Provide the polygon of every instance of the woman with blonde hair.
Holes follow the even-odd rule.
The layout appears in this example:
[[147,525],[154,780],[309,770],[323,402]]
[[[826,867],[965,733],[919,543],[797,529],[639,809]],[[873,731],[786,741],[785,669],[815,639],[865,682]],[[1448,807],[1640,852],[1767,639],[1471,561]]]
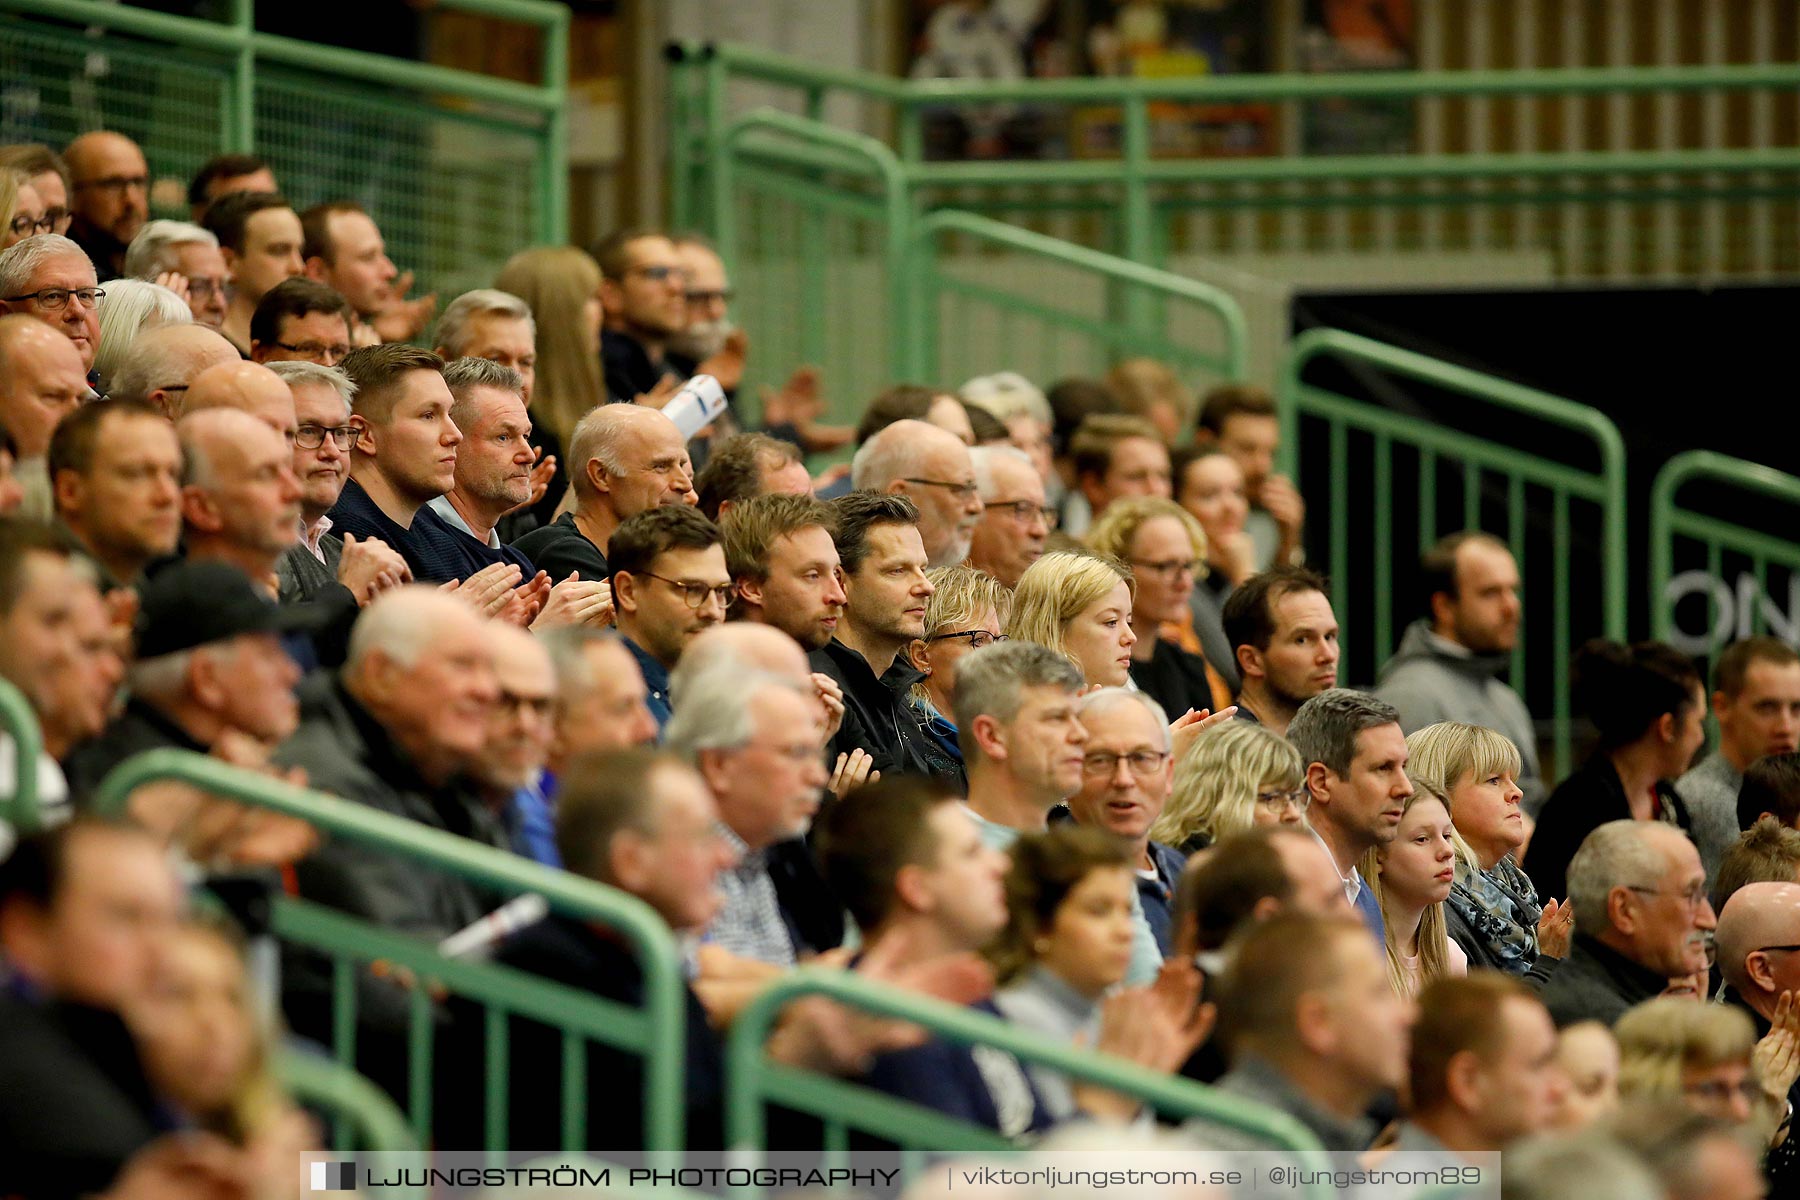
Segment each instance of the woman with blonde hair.
[[1432,980],[1449,975],[1466,975],[1469,961],[1463,951],[1447,937],[1444,907],[1453,883],[1458,844],[1447,804],[1440,795],[1415,780],[1393,840],[1369,850],[1358,866],[1382,911],[1389,982],[1400,996],[1415,997]]
[[1447,800],[1451,818],[1467,852],[1459,864],[1447,904],[1448,932],[1473,965],[1544,978],[1549,964],[1539,965],[1540,956],[1561,957],[1566,951],[1572,931],[1572,911],[1566,903],[1541,903],[1532,882],[1513,857],[1525,838],[1521,791],[1516,782],[1522,764],[1518,748],[1496,730],[1460,722],[1442,722],[1414,732],[1407,738],[1409,775]]
[[1036,642],[1064,655],[1080,669],[1088,685],[1124,686],[1128,680],[1132,648],[1139,639],[1130,626],[1135,588],[1131,569],[1116,559],[1093,554],[1060,552],[1043,555],[1023,572],[1014,591],[1013,609],[1004,630],[1010,639]]
[[1012,593],[987,573],[964,566],[950,566],[927,570],[926,576],[936,589],[927,604],[922,637],[913,641],[906,650],[909,663],[924,676],[911,687],[910,698],[926,721],[922,727],[944,754],[960,768],[963,760],[952,715],[951,700],[957,662],[969,652],[1006,639],[1003,630],[1013,605]]
[[1751,1017],[1734,1005],[1704,1003],[1685,998],[1659,997],[1637,1005],[1619,1018],[1612,1029],[1620,1047],[1619,1093],[1622,1100],[1672,1101],[1725,1121],[1752,1128],[1761,1138],[1773,1135],[1785,1115],[1787,1093],[1796,1081],[1796,1061],[1792,1054],[1775,1054],[1774,1034],[1759,1045]]
[[1132,622],[1140,637],[1131,653],[1130,675],[1138,686],[1170,712],[1226,707],[1232,698],[1226,680],[1208,664],[1192,625],[1190,602],[1198,573],[1204,572],[1206,538],[1195,518],[1173,500],[1157,497],[1135,497],[1113,501],[1089,530],[1086,541],[1097,552],[1129,563],[1136,581]]
[[1191,853],[1254,826],[1279,824],[1304,825],[1309,799],[1304,783],[1304,765],[1291,743],[1262,725],[1247,721],[1227,721],[1203,734],[1177,762],[1171,797],[1149,832],[1151,839]]
[[1118,398],[1125,412],[1148,419],[1155,426],[1167,445],[1176,446],[1191,432],[1197,407],[1196,397],[1170,366],[1156,359],[1142,357],[1120,361],[1104,377],[1104,382]]
[[26,172],[11,168],[0,168],[0,250],[6,249],[27,237],[52,231],[52,222],[47,218],[45,205]]
[[98,305],[100,338],[93,366],[99,379],[100,391],[104,393],[118,370],[125,361],[139,335],[145,330],[167,325],[192,323],[192,313],[185,299],[170,289],[151,282],[122,278],[107,281],[101,285],[103,296]]

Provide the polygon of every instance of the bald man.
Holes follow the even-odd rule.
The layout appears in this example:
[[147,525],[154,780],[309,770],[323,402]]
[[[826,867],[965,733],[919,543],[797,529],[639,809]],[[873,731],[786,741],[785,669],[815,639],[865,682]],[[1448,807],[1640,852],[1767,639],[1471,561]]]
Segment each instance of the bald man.
[[[300,685],[301,727],[276,755],[279,764],[305,768],[310,785],[354,803],[496,848],[507,843],[497,818],[467,781],[488,739],[490,718],[499,697],[487,622],[466,603],[429,587],[414,585],[385,592],[364,609],[351,634],[346,665],[336,676],[320,672]],[[295,868],[299,892],[307,899],[346,911],[384,927],[435,943],[484,916],[490,905],[475,886],[443,872],[418,869],[415,862],[344,839],[333,839]],[[287,1011],[297,1034],[318,1037],[330,1030],[330,963],[313,957],[284,965]],[[413,995],[408,989],[360,972],[358,1012],[364,1034],[392,1035],[406,1028]],[[365,1057],[358,1067],[389,1079],[394,1064]]]
[[301,488],[292,470],[292,452],[285,440],[258,417],[230,408],[214,408],[185,415],[177,425],[185,464],[182,507],[187,555],[190,560],[218,559],[237,566],[273,598],[276,562],[298,539]]
[[72,220],[68,235],[82,247],[104,279],[122,276],[126,248],[148,219],[149,171],[142,150],[129,138],[115,132],[97,131],[80,135],[65,148],[63,156],[70,172]]
[[52,434],[59,420],[75,410],[90,394],[85,369],[73,343],[40,321],[22,314],[0,317],[0,419],[15,445],[14,476],[24,492],[21,514],[39,520],[50,519],[53,508],[46,458]]
[[973,534],[984,510],[968,446],[954,434],[921,420],[900,420],[880,431],[858,450],[852,464],[853,488],[903,495],[912,500],[919,510],[918,528],[931,567],[958,565],[968,558]]
[[576,505],[549,525],[521,537],[515,545],[553,579],[563,580],[576,570],[583,579],[610,579],[604,552],[609,540],[623,519],[657,506],[698,503],[693,487],[693,470],[684,438],[671,420],[655,409],[629,404],[606,404],[591,410],[575,427],[566,451]]
[[182,417],[210,409],[232,409],[252,416],[280,435],[291,451],[297,429],[296,409],[292,389],[280,376],[264,365],[236,360],[209,368],[195,378],[181,411]]
[[[1760,882],[1745,885],[1731,896],[1720,915],[1716,932],[1717,961],[1728,988],[1727,999],[1747,1009],[1754,1020],[1759,1037],[1768,1035],[1781,1001],[1800,1007],[1800,884]],[[1766,1166],[1771,1196],[1800,1195],[1800,1153],[1791,1136],[1769,1154]],[[1791,1113],[1800,1101],[1800,1083],[1795,1083],[1786,1094],[1769,1096],[1773,1108]]]
[[182,414],[195,379],[210,367],[241,361],[234,347],[217,331],[197,323],[156,327],[140,333],[129,354],[110,382],[109,397],[148,403],[173,419]]

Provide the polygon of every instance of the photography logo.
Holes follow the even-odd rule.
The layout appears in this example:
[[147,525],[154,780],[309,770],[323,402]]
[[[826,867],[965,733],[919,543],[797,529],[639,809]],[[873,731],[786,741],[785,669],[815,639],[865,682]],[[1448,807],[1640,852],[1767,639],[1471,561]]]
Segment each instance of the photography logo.
[[355,1164],[351,1162],[316,1161],[310,1164],[309,1190],[316,1192],[352,1191],[356,1189]]

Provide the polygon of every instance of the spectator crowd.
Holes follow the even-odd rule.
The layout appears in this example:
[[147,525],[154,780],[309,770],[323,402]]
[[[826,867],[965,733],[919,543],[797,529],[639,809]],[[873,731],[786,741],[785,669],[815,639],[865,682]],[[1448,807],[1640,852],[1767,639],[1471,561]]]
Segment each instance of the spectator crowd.
[[[1573,701],[1597,735],[1584,762],[1546,762],[1538,719],[1506,677],[1521,630],[1521,567],[1506,541],[1471,528],[1427,548],[1402,638],[1373,681],[1343,681],[1331,584],[1306,562],[1308,515],[1330,506],[1277,472],[1281,424],[1269,393],[1235,383],[1196,397],[1169,367],[1142,358],[1045,387],[1007,371],[946,386],[897,383],[836,426],[818,373],[799,366],[750,418],[737,398],[756,339],[736,323],[729,269],[703,238],[646,228],[516,254],[487,289],[416,299],[369,212],[345,200],[298,207],[260,158],[221,156],[192,180],[190,221],[149,220],[145,155],[120,133],[87,132],[64,148],[0,147],[0,671],[35,715],[41,750],[0,738],[0,796],[31,779],[44,830],[0,826],[0,1196],[293,1195],[296,1157],[321,1135],[275,1070],[280,1055],[351,1044],[358,1070],[405,1101],[418,1011],[441,1050],[432,1119],[440,1145],[471,1144],[498,1103],[520,1148],[555,1149],[568,1089],[582,1089],[597,1150],[644,1144],[640,1061],[596,1043],[584,1074],[565,1079],[562,1031],[512,1015],[510,1094],[483,1096],[486,1011],[386,962],[342,971],[270,931],[269,897],[292,895],[433,946],[483,924],[506,898],[393,852],[183,784],[145,784],[104,816],[103,781],[142,750],[184,749],[623,891],[644,903],[682,948],[689,1144],[723,1144],[726,1030],[761,988],[807,962],[942,999],[1287,1114],[1333,1151],[1506,1152],[1520,1195],[1741,1200],[1800,1194],[1800,1154],[1788,1131],[1800,1083],[1800,653],[1773,637],[1735,642],[1704,673],[1667,644],[1590,642],[1575,655]],[[1024,1141],[1079,1122],[1121,1128],[1149,1120],[1135,1099],[1009,1055],[808,1000],[785,1009],[765,1052]],[[552,914],[486,939],[496,962],[632,1006],[648,983],[623,933]],[[692,438],[663,409],[692,377],[714,377],[734,403]],[[1193,1148],[1255,1148],[1257,1139],[1196,1118],[1163,1136]],[[818,1131],[774,1126],[798,1147]]]

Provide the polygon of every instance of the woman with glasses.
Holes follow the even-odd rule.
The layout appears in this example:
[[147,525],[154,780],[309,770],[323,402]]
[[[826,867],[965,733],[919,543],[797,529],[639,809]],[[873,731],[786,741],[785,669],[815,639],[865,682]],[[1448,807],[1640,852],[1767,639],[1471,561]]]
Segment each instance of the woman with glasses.
[[1150,831],[1151,838],[1190,854],[1241,831],[1258,826],[1282,824],[1304,826],[1310,797],[1304,787],[1304,766],[1296,749],[1284,738],[1258,723],[1230,720],[1202,733],[1188,753],[1177,761],[1172,796]]
[[1006,639],[1002,631],[1013,606],[1012,593],[987,574],[969,567],[953,566],[927,570],[926,576],[936,589],[927,603],[922,637],[913,641],[906,651],[910,664],[924,675],[911,689],[911,701],[924,719],[923,729],[939,749],[960,767],[963,761],[952,718],[951,698],[957,664],[968,652]]
[[1704,1003],[1688,998],[1660,997],[1638,1005],[1620,1017],[1612,1029],[1620,1047],[1619,1093],[1622,1100],[1673,1102],[1750,1130],[1767,1145],[1786,1117],[1788,1091],[1797,1079],[1792,1055],[1771,1055],[1757,1043],[1754,1024],[1746,1013],[1734,1005]]
[[39,194],[23,171],[8,168],[0,170],[0,251],[8,248],[27,237],[54,231],[54,223],[47,215],[45,206]]
[[1220,710],[1232,702],[1226,681],[1209,667],[1192,627],[1189,603],[1197,576],[1205,572],[1206,537],[1192,515],[1170,500],[1154,497],[1121,499],[1108,506],[1088,533],[1088,544],[1096,551],[1128,562],[1136,580],[1131,622],[1139,637],[1131,651],[1130,678],[1168,712],[1181,713],[1194,709]]
[[1404,810],[1393,841],[1370,850],[1359,865],[1382,910],[1389,982],[1398,995],[1414,998],[1434,978],[1468,973],[1468,957],[1446,934],[1445,902],[1452,888],[1458,845],[1448,806],[1442,796],[1414,780],[1414,792],[1404,801]]
[[1564,956],[1572,931],[1572,909],[1565,903],[1542,904],[1532,882],[1513,857],[1525,839],[1521,791],[1516,782],[1522,763],[1517,747],[1500,732],[1471,724],[1444,722],[1416,731],[1408,739],[1408,773],[1419,785],[1447,798],[1450,814],[1467,853],[1461,856],[1447,903],[1448,933],[1473,965],[1543,979],[1549,967],[1539,958]]

